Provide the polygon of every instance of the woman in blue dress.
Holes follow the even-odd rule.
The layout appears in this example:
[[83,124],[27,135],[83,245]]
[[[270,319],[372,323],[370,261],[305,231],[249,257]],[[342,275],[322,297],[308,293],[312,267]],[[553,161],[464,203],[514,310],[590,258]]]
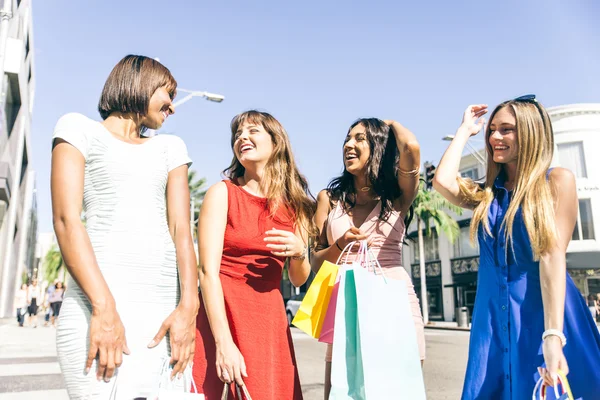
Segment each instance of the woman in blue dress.
[[[550,168],[554,146],[553,132],[550,119],[546,111],[532,94],[501,103],[491,114],[485,137],[488,158],[485,184],[480,184],[458,177],[460,160],[467,140],[482,129],[488,105],[471,105],[465,111],[462,123],[439,165],[433,183],[435,189],[456,205],[473,210],[471,222],[471,239],[479,238],[480,262],[477,293],[473,315],[467,370],[462,396],[463,400],[501,400],[530,399],[537,379],[541,374],[548,385],[553,385],[559,369],[567,374],[574,396],[585,400],[600,399],[600,335],[585,302],[566,270],[566,250],[577,220],[578,201],[574,174],[563,168]],[[548,390],[548,398],[553,398],[553,390]]]

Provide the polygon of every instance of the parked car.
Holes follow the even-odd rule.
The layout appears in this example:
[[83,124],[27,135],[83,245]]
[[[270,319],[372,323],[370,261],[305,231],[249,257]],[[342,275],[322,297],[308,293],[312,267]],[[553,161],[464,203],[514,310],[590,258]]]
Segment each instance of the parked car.
[[294,295],[287,301],[286,306],[286,313],[288,321],[288,324],[291,325],[291,323],[297,312],[303,299],[304,299],[305,293],[301,293],[299,294]]

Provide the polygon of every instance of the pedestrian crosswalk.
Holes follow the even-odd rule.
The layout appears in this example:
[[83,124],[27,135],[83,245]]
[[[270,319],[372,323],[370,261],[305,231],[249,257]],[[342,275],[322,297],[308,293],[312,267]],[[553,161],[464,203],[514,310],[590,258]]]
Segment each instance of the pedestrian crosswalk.
[[0,323],[0,373],[0,400],[25,400],[36,399],[59,400],[68,400],[56,354],[55,341],[55,331],[53,327],[44,327],[39,324],[37,328],[27,327],[19,327],[15,321],[3,319]]

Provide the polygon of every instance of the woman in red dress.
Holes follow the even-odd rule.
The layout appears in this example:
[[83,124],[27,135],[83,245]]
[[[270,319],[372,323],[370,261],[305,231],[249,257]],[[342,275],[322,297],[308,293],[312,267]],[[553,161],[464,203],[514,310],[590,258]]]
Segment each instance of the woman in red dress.
[[[287,322],[280,287],[284,262],[289,259],[289,276],[291,283],[298,287],[305,283],[310,273],[310,266],[307,257],[308,236],[315,233],[313,218],[315,202],[308,189],[307,183],[296,167],[287,134],[279,122],[268,113],[249,111],[236,116],[231,123],[231,143],[234,155],[232,163],[224,172],[229,179],[211,186],[205,197],[199,220],[199,249],[200,309],[197,319],[197,336],[193,370],[194,380],[208,400],[219,400],[225,383],[233,383],[244,386],[255,400],[302,400],[301,390],[290,331]],[[229,399],[235,398],[235,392],[231,384]]]

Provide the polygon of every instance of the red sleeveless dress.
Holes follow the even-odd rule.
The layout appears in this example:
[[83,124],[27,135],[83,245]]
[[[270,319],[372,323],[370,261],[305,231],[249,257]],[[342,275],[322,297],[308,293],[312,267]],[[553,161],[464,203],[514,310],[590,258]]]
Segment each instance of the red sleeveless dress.
[[[271,217],[266,199],[252,195],[232,181],[226,180],[228,195],[228,211],[220,273],[226,312],[232,336],[245,360],[248,377],[244,379],[250,395],[256,400],[302,400],[302,395],[291,335],[287,322],[280,286],[285,258],[273,256],[264,241],[266,231],[273,228],[293,232],[294,220],[288,210],[280,207],[275,215]],[[207,400],[220,400],[223,386],[216,373],[216,346],[201,296],[197,323],[196,346],[193,369],[193,376],[200,393],[204,394]],[[238,400],[230,389],[229,398]]]

